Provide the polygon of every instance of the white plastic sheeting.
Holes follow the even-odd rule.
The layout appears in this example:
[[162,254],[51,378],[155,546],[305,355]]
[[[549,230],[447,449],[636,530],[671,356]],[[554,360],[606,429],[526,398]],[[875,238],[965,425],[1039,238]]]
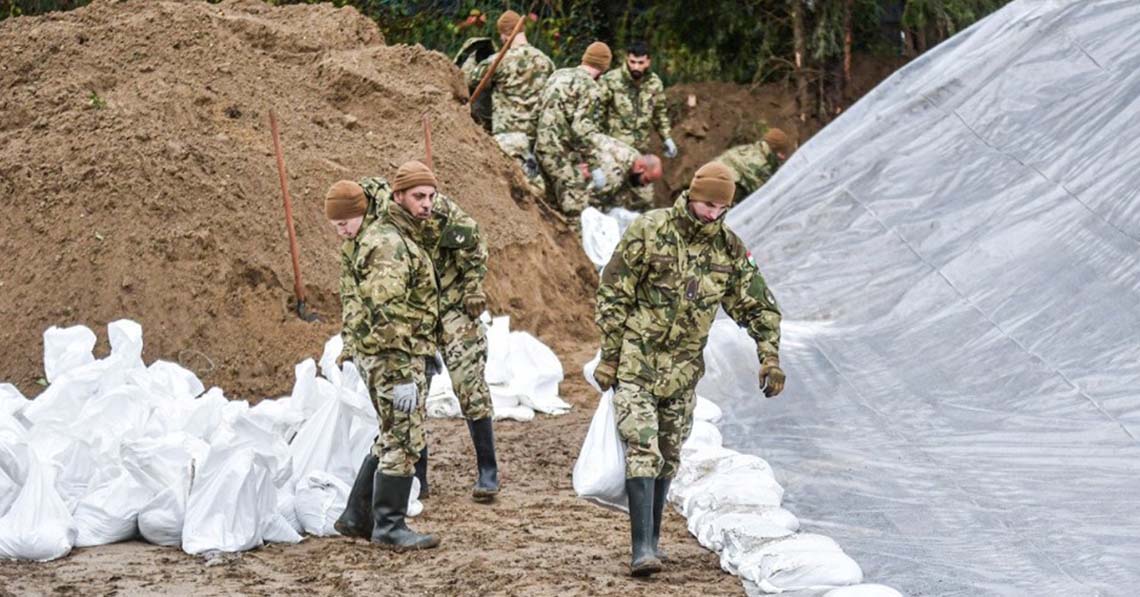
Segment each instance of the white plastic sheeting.
[[873,578],[887,580],[907,594],[1033,596],[1134,595],[1140,582],[1140,527],[1135,498],[1140,491],[1140,200],[1140,3],[1130,0],[1018,0],[918,59],[885,82],[800,149],[768,184],[730,213],[728,222],[747,242],[786,314],[782,359],[789,383],[780,398],[726,401],[725,443],[769,458],[790,488],[789,507],[842,544]]
[[[191,554],[248,550],[269,542],[298,542],[301,534],[331,535],[359,466],[378,430],[377,416],[359,372],[351,361],[339,369],[334,362],[342,347],[339,335],[328,340],[319,367],[311,358],[297,365],[292,395],[255,404],[227,400],[220,388],[205,389],[196,375],[178,365],[158,360],[147,367],[142,360],[142,327],[122,319],[107,326],[112,354],[100,360],[94,357],[95,334],[83,326],[45,331],[45,368],[52,382],[36,400],[30,402],[10,384],[0,384],[0,558],[46,561],[66,555],[75,546],[99,545],[138,537],[159,545],[176,546]],[[506,356],[498,361],[506,380],[497,387],[521,409],[561,412],[570,407],[556,397],[563,372],[556,356],[531,335],[519,332],[507,334]],[[413,517],[422,511],[415,482],[407,511]]]

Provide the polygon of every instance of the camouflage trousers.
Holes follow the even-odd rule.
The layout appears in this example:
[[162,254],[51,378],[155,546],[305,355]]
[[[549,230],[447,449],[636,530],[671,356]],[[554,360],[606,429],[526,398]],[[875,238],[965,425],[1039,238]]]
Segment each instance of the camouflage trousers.
[[444,361],[448,369],[454,390],[465,418],[474,421],[493,416],[493,407],[488,387],[485,380],[485,373],[487,354],[487,344],[485,331],[478,321],[471,319],[461,308],[446,310],[441,317],[442,326],[440,341]]
[[523,132],[498,133],[493,137],[504,153],[516,161],[526,176],[528,182],[536,193],[544,196],[546,187],[541,172],[531,148],[533,144],[532,140]]
[[692,431],[693,413],[696,399],[694,390],[686,390],[668,398],[656,396],[633,383],[621,382],[613,398],[613,403],[619,433],[626,445],[626,478],[643,477],[673,479],[679,467],[681,447]]
[[[371,453],[379,459],[378,471],[390,476],[405,477],[412,476],[421,451],[426,446],[425,431],[425,407],[428,388],[424,358],[417,356],[409,358],[403,354],[396,355],[390,354],[358,356],[355,362],[361,367],[373,403],[378,413],[380,431]],[[395,386],[413,380],[417,386],[418,406],[411,414],[394,409],[393,392]]]
[[577,156],[553,155],[542,153],[537,156],[540,165],[547,178],[547,197],[551,198],[552,202],[572,223],[577,224],[580,213],[589,205],[590,197],[587,181],[579,169]]

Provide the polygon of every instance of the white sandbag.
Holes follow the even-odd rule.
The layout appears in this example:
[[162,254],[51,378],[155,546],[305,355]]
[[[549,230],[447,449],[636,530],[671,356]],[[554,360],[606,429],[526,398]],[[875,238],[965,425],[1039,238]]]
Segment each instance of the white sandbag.
[[47,561],[59,558],[69,553],[76,539],[76,531],[69,508],[55,489],[52,467],[48,464],[40,462],[33,452],[29,451],[28,474],[20,493],[7,512],[0,520],[0,559]]
[[93,482],[91,491],[81,498],[73,514],[77,534],[75,547],[86,547],[113,543],[134,538],[138,532],[137,520],[140,511],[154,495],[119,466],[112,470],[110,474]]
[[488,384],[506,384],[510,382],[511,376],[511,368],[509,362],[510,345],[509,316],[500,316],[492,319],[491,324],[486,330],[487,348],[487,360],[485,368],[485,379]]
[[279,517],[276,507],[276,492],[272,478],[271,467],[264,456],[247,447],[234,448],[212,449],[199,472],[189,495],[182,536],[182,548],[188,554],[198,554],[214,550],[226,552],[243,551],[261,546],[266,531]]
[[455,394],[449,376],[441,374],[433,377],[426,402],[426,413],[428,417],[437,418],[454,418],[462,415],[461,407]]
[[749,454],[743,454],[729,448],[706,446],[698,446],[697,450],[683,451],[680,465],[673,486],[680,488],[689,487],[705,477],[719,472],[724,473],[734,469],[746,469],[770,477],[774,482],[774,473],[770,465],[761,457]]
[[614,207],[605,212],[606,215],[617,222],[620,232],[619,236],[624,236],[625,232],[633,222],[643,214],[640,212],[632,211],[622,207]]
[[420,494],[420,486],[419,479],[413,477],[412,485],[409,494],[409,498],[406,512],[408,517],[417,517],[424,511],[424,504],[418,499]]
[[138,323],[128,319],[121,319],[108,324],[108,338],[111,349],[111,355],[117,359],[123,367],[128,368],[143,367],[142,357],[143,343],[142,326]]
[[338,334],[329,337],[331,338],[325,343],[322,354],[318,362],[321,373],[325,378],[335,385],[338,386],[342,384],[341,376],[342,368],[335,363],[343,350],[343,338]]
[[697,395],[693,415],[694,421],[702,421],[716,424],[722,419],[722,411],[718,405],[704,397]]
[[287,443],[290,442],[304,421],[302,413],[291,406],[289,396],[278,399],[268,399],[262,400],[250,408],[247,416],[260,427],[268,429]]
[[293,530],[298,533],[304,532],[300,521],[297,516],[295,503],[296,499],[295,493],[287,487],[277,491],[277,511]]
[[717,426],[709,422],[701,420],[695,420],[690,434],[682,446],[682,453],[686,450],[695,450],[701,447],[710,448],[721,448],[723,441],[723,437]]
[[282,543],[295,544],[300,542],[303,538],[284,515],[279,512],[275,512],[272,516],[263,534],[263,540],[268,543]]
[[178,547],[181,543],[185,512],[185,497],[181,496],[173,489],[167,488],[156,494],[140,509],[137,521],[139,532],[143,539],[153,544],[165,546]]
[[728,404],[734,401],[753,399],[760,395],[758,378],[760,365],[755,343],[748,334],[729,318],[720,318],[715,321],[710,329],[708,341],[704,350],[705,372],[697,386],[697,393],[717,403]]
[[202,394],[206,389],[196,374],[178,364],[165,361],[156,360],[147,369],[148,376],[152,379],[153,387],[163,389],[166,397],[177,400],[190,400]]
[[520,405],[512,407],[494,407],[493,420],[497,421],[506,420],[512,420],[522,422],[527,422],[532,421],[535,417],[535,411],[528,407]]
[[[29,449],[22,434],[0,432],[0,517],[5,515],[17,498],[27,478],[29,463]],[[10,416],[0,413],[0,421],[6,419],[16,425],[15,421]]]
[[618,221],[592,207],[587,207],[582,211],[581,216],[582,245],[587,256],[598,269],[603,268],[608,262],[619,242],[621,237]]
[[496,409],[503,409],[519,407],[521,403],[519,395],[510,391],[510,388],[498,385],[488,385],[489,391],[492,402],[492,407]]
[[735,538],[739,544],[746,544],[751,549],[774,539],[789,536],[798,529],[799,523],[795,516],[782,508],[762,508],[744,512],[723,512],[701,509],[691,513],[688,519],[688,529],[702,546],[717,552],[724,550],[729,537]]
[[511,388],[519,395],[520,404],[539,412],[556,415],[564,414],[572,407],[559,398],[559,385],[564,377],[563,368],[556,354],[547,346],[528,332],[511,332],[510,343]]
[[765,592],[775,593],[787,591],[836,587],[859,584],[863,579],[863,573],[858,564],[851,558],[830,538],[814,534],[799,534],[769,542],[754,550],[744,550],[736,546],[733,539],[729,539],[722,557],[722,567],[730,558],[729,567],[742,578],[757,584]]
[[324,404],[317,391],[317,365],[312,359],[306,359],[295,366],[295,381],[290,396],[290,405],[301,413],[302,419],[307,420]]
[[832,589],[826,592],[822,597],[903,597],[902,593],[895,589],[881,584],[860,584],[851,586]]
[[600,393],[602,392],[593,375],[596,368],[600,362],[601,356],[600,350],[595,353],[594,358],[587,362],[583,367],[583,375],[589,385],[596,391]]
[[0,386],[0,414],[6,414],[14,417],[19,414],[31,403],[13,384],[3,382]]
[[298,483],[310,473],[316,471],[324,471],[342,479],[351,479],[358,463],[353,461],[349,443],[344,440],[350,437],[352,428],[352,416],[348,409],[344,407],[342,402],[334,397],[326,397],[321,407],[309,418],[302,425],[289,445],[288,449],[293,461],[293,483]]
[[248,414],[229,422],[224,421],[212,438],[211,447],[211,457],[215,449],[249,448],[263,458],[275,487],[284,487],[293,477],[293,467],[290,446],[272,431],[259,425]]
[[180,432],[156,438],[143,438],[122,443],[122,457],[124,469],[142,486],[150,490],[151,498],[140,509],[138,515],[139,534],[148,542],[166,546],[180,546],[187,502],[193,474],[197,467],[204,462],[210,448],[204,441],[187,433]]
[[101,391],[86,401],[68,429],[68,433],[75,436],[83,436],[85,442],[98,452],[117,453],[119,444],[123,441],[142,436],[152,415],[151,397],[144,389],[132,384],[125,384]]
[[44,351],[44,368],[46,381],[53,384],[62,374],[91,363],[95,361],[93,352],[97,339],[93,331],[85,326],[80,325],[64,328],[53,326],[47,329],[43,335]]
[[612,403],[613,391],[606,391],[600,399],[572,473],[573,486],[577,495],[602,505],[624,511],[628,511],[628,499],[625,489],[625,447],[619,435]]
[[91,481],[107,468],[114,465],[109,454],[100,454],[92,444],[72,436],[47,430],[36,430],[28,435],[28,445],[34,451],[39,462],[53,467],[55,488],[59,496],[67,505],[69,512],[73,512],[80,499],[89,492]]
[[344,511],[351,488],[338,478],[322,471],[313,471],[304,477],[297,485],[294,506],[297,518],[304,532],[318,536],[332,536],[338,534],[334,528],[335,522]]

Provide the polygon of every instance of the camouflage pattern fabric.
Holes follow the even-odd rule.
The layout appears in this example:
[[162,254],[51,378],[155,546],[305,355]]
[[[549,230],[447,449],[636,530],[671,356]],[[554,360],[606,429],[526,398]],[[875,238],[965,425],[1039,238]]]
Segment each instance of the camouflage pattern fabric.
[[602,133],[597,124],[596,113],[599,97],[598,85],[583,67],[557,69],[549,79],[541,95],[535,149],[537,159],[548,179],[547,189],[548,195],[553,195],[553,203],[574,222],[590,200],[586,181],[578,167],[579,163],[585,162],[592,168],[598,165]]
[[[492,76],[492,134],[519,132],[525,133],[532,142],[535,137],[537,110],[541,92],[554,69],[553,62],[540,50],[530,44],[509,48]],[[473,53],[465,61],[461,67],[469,89],[473,91],[495,59],[495,54],[477,62]]]
[[[378,354],[360,357],[355,359],[366,381],[372,402],[377,411],[381,430],[370,452],[379,459],[378,470],[386,475],[405,477],[412,476],[421,451],[426,444],[425,429],[425,407],[428,388],[424,360],[420,358],[404,359],[405,355]],[[418,406],[411,414],[395,409],[393,403],[394,386],[414,380],[418,394]]]
[[[469,296],[485,297],[482,285],[486,275],[488,252],[476,221],[462,210],[456,202],[445,195],[437,193],[433,206],[433,217],[423,224],[422,244],[433,264],[438,281],[440,325],[438,332],[438,343],[465,419],[477,420],[494,415],[490,395],[485,379],[486,353],[487,347],[484,327],[465,313],[465,299]],[[369,214],[383,210],[391,201],[391,187],[383,177],[371,177],[359,181],[369,200]]]
[[[704,371],[703,350],[719,306],[756,341],[758,357],[778,356],[781,315],[775,300],[742,241],[719,220],[703,225],[688,211],[688,190],[669,208],[650,211],[632,223],[603,271],[597,295],[596,321],[602,336],[602,360],[617,363],[617,378],[628,420],[623,426],[619,413],[619,429],[627,444],[649,448],[628,451],[627,474],[638,477],[647,467],[665,474],[673,469],[664,462],[660,436],[662,428],[683,437],[691,422],[691,408],[672,405],[672,401],[687,400]],[[658,452],[651,450],[652,437],[658,437]]]
[[[540,171],[537,166],[537,162],[532,150],[533,138],[528,138],[526,134],[517,132],[496,134],[493,137],[504,153],[513,158],[519,164],[527,178],[528,183],[532,186],[537,194],[544,195],[546,187]],[[528,160],[534,165],[533,169],[527,167]]]
[[642,154],[625,142],[604,134],[600,139],[599,166],[606,172],[607,184],[600,190],[590,189],[590,205],[602,209],[620,206],[633,211],[644,211],[650,208],[653,202],[653,194],[652,185],[632,186],[629,175],[634,163]]
[[651,132],[655,128],[662,139],[670,138],[671,132],[667,102],[662,81],[655,73],[647,72],[640,82],[634,82],[627,65],[602,75],[598,81],[602,91],[602,115],[600,124],[606,133],[629,144],[641,152],[648,152]]
[[736,193],[734,203],[738,203],[760,188],[778,169],[780,162],[775,154],[763,140],[752,144],[737,146],[725,151],[715,159],[733,170],[736,180]]
[[683,392],[667,397],[658,397],[634,384],[619,384],[613,402],[619,433],[626,443],[626,478],[644,477],[672,479],[676,474],[680,461],[681,447],[691,433],[694,407],[696,399],[693,391]]

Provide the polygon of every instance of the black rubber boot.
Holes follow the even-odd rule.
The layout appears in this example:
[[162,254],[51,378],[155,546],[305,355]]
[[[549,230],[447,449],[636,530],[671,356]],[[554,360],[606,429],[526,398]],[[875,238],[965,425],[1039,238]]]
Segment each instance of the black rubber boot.
[[653,540],[653,518],[655,478],[639,477],[626,479],[631,527],[631,575],[635,577],[647,576],[660,571],[663,567],[655,554]]
[[342,536],[357,537],[368,539],[371,535],[373,526],[372,512],[373,482],[378,462],[378,458],[369,453],[363,460],[347,500],[346,508],[334,525],[335,530]]
[[372,505],[373,509],[374,525],[371,535],[371,541],[381,547],[397,551],[403,551],[433,548],[439,545],[439,540],[433,535],[416,533],[407,527],[405,520],[407,506],[413,477],[398,477],[377,473],[375,477]]
[[653,506],[653,516],[652,543],[656,557],[663,562],[667,559],[667,555],[660,547],[661,528],[663,513],[666,502],[667,496],[671,483],[671,479],[655,478]]
[[498,495],[500,489],[495,451],[492,418],[488,417],[479,420],[467,422],[475,449],[477,464],[477,479],[472,494],[476,501],[484,502],[492,500]]
[[428,464],[428,448],[425,443],[425,447],[421,450],[420,457],[415,466],[415,476],[420,482],[420,488],[419,499],[422,500],[430,497],[427,474]]

